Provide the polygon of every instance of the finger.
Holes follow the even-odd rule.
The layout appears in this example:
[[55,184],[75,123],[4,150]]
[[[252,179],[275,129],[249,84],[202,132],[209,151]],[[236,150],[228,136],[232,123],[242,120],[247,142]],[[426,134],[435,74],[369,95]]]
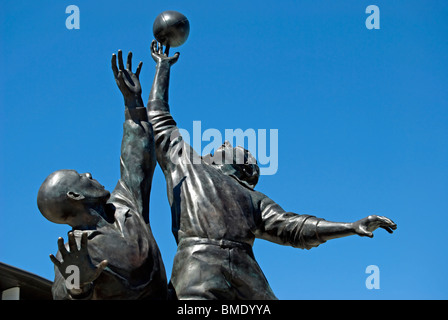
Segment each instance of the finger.
[[389,226],[391,229],[395,230],[397,227],[396,223],[395,223],[390,219],[386,217],[383,218],[387,219]]
[[104,260],[100,262],[97,266],[100,270],[101,268],[101,271],[105,269],[106,268],[108,264],[108,260]]
[[123,72],[120,70],[117,75],[116,80],[117,85],[118,83],[119,88],[120,88],[124,85],[125,85],[124,83]]
[[396,224],[390,219],[386,217],[382,216],[379,216],[378,218],[383,224],[382,226],[388,227],[394,230],[397,228]]
[[81,246],[80,244],[81,250],[86,250],[87,248],[88,238],[88,234],[87,232],[83,232],[81,239]]
[[156,51],[157,42],[158,41],[154,40],[151,42],[151,53],[156,53],[157,49]]
[[171,61],[173,62],[171,62],[172,64],[176,63],[180,55],[179,51],[178,53],[177,51],[173,56]]
[[359,235],[364,236],[366,236],[370,238],[373,238],[373,233],[364,228],[360,228],[360,232]]
[[68,242],[70,250],[71,253],[78,251],[78,249],[77,244],[75,239],[74,234],[73,232],[69,232],[68,235]]
[[163,46],[159,41],[158,46],[158,52],[159,54],[163,54]]
[[113,55],[112,53],[112,58],[111,63],[113,72],[115,77],[117,77],[118,72],[117,65],[116,57],[115,52]]
[[63,238],[61,237],[59,237],[58,240],[58,248],[61,254],[63,259],[68,255],[68,252],[65,247]]
[[386,226],[381,227],[384,229],[389,233],[393,233],[392,229]]
[[168,56],[169,56],[169,53],[170,47],[168,44],[165,49],[165,55]]
[[131,71],[132,69],[132,53],[131,50],[128,54],[127,61],[127,67],[126,65],[127,70]]
[[62,264],[53,254],[50,254],[49,256],[54,265],[59,268],[63,265]]
[[119,68],[120,70],[124,70],[124,68],[122,56],[122,51],[120,50],[118,50],[118,60]]
[[143,62],[140,61],[140,62],[136,70],[135,74],[137,77],[138,79],[142,66]]
[[102,272],[107,266],[108,265],[108,261],[107,260],[103,260],[103,261],[99,263],[96,267],[97,267],[94,277],[94,279],[98,278],[99,276]]

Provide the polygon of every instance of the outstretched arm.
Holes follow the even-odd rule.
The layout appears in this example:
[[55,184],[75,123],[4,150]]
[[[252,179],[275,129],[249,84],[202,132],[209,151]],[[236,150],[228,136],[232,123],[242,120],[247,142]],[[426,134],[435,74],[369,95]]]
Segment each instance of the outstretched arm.
[[257,193],[260,200],[259,204],[260,212],[260,222],[256,232],[256,236],[263,239],[280,244],[306,249],[310,249],[319,245],[329,240],[354,235],[373,237],[373,231],[381,227],[391,233],[397,228],[396,224],[391,220],[385,217],[372,215],[352,223],[336,222],[327,221],[323,219],[308,215],[301,215],[283,210],[279,205],[269,198],[261,193]]
[[332,222],[323,220],[318,222],[316,231],[319,238],[325,241],[337,238],[353,235],[366,236],[372,238],[373,236],[373,232],[378,228],[382,228],[391,233],[397,228],[396,224],[391,220],[387,217],[374,215],[369,216],[352,223],[348,223]]
[[123,95],[125,106],[125,121],[123,127],[123,136],[121,148],[121,177],[114,191],[111,196],[111,200],[115,202],[121,203],[125,206],[134,209],[142,215],[146,223],[149,223],[149,201],[152,179],[156,163],[154,142],[152,126],[148,121],[146,108],[144,107],[141,95],[142,90],[140,85],[139,76],[142,65],[141,61],[134,74],[132,71],[132,52],[128,53],[126,68],[124,67],[121,49],[118,52],[118,68],[117,65],[117,58],[115,54],[112,55],[112,68],[116,82]]

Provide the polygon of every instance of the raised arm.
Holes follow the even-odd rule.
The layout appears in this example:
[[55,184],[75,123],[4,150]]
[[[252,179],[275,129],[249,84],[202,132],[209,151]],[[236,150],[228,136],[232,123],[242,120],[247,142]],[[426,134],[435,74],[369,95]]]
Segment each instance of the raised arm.
[[121,49],[118,52],[118,69],[117,66],[117,58],[115,54],[112,55],[112,68],[116,82],[124,97],[125,111],[125,121],[123,127],[123,136],[121,148],[121,157],[120,161],[121,177],[114,192],[111,194],[111,200],[133,208],[142,215],[146,223],[149,223],[149,198],[153,175],[156,163],[152,125],[148,121],[146,107],[145,109],[141,96],[142,91],[139,79],[142,62],[140,62],[136,70],[135,75],[132,71],[132,52],[128,53],[126,69],[124,66]]
[[194,156],[199,159],[190,146],[183,140],[176,123],[171,115],[168,103],[168,95],[171,66],[175,64],[179,57],[179,53],[175,53],[172,57],[169,57],[169,47],[163,53],[163,46],[154,40],[151,45],[151,54],[156,64],[156,71],[147,106],[149,120],[153,126],[157,157],[157,160],[165,174],[169,173],[175,165],[181,161],[191,161]]
[[179,57],[179,52],[175,53],[172,57],[169,57],[169,47],[166,47],[164,54],[163,50],[163,46],[159,43],[158,45],[154,39],[151,44],[151,55],[156,63],[156,72],[154,80],[149,97],[148,106],[150,110],[153,102],[160,100],[168,104],[168,92],[169,86],[170,72],[171,66],[175,64]]

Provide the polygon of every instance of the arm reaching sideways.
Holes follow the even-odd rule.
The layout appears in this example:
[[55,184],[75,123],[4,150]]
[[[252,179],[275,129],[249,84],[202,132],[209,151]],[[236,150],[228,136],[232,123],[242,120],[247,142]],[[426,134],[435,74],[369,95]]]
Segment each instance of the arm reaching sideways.
[[303,214],[297,214],[283,210],[279,205],[269,198],[259,193],[263,197],[260,203],[260,223],[256,232],[257,237],[276,243],[304,249],[310,249],[319,245],[329,240],[354,235],[373,237],[373,232],[378,228],[382,228],[391,233],[397,228],[396,224],[391,220],[383,216],[371,215],[352,223],[326,221],[326,220],[309,215]]
[[364,218],[352,223],[347,223],[333,222],[322,220],[317,224],[317,231],[318,237],[324,241],[347,236],[353,235],[366,236],[372,238],[373,236],[373,231],[379,228],[383,228],[390,233],[397,229],[397,225],[393,221],[386,217],[382,216],[372,215],[367,216],[369,217]]

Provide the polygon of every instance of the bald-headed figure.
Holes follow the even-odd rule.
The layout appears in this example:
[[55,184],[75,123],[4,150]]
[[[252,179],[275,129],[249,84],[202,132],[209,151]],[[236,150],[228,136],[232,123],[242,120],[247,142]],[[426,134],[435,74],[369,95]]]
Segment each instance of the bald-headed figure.
[[41,186],[38,193],[38,207],[42,214],[49,220],[55,223],[63,224],[67,224],[74,228],[88,228],[97,224],[102,218],[108,220],[102,208],[106,203],[110,196],[110,192],[106,190],[99,182],[92,178],[90,173],[79,174],[76,170],[58,170],[49,175],[45,180]]
[[[154,142],[152,126],[148,121],[146,109],[143,105],[139,77],[141,62],[135,74],[131,71],[132,54],[129,52],[127,68],[123,66],[122,54],[119,50],[118,55],[119,68],[117,68],[115,53],[112,59],[112,67],[117,84],[123,94],[125,105],[125,118],[121,151],[121,177],[112,193],[108,191],[88,173],[81,174],[74,170],[59,170],[49,175],[40,187],[37,198],[38,207],[43,216],[54,223],[67,224],[73,228],[68,235],[68,243],[64,245],[63,238],[58,239],[58,252],[56,256],[49,255],[55,266],[55,280],[52,290],[54,299],[167,299],[167,280],[162,258],[149,224],[149,202],[152,179],[156,163]],[[78,284],[70,282],[74,265],[79,271]]]

